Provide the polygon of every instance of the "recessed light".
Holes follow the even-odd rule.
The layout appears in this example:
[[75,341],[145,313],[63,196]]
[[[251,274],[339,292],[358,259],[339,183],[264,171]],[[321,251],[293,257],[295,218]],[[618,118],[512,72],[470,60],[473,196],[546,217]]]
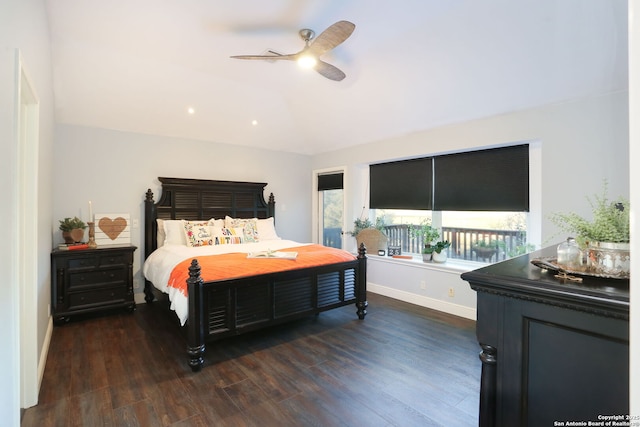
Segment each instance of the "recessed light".
[[195,114],[195,109],[192,107],[188,107],[187,112],[189,112],[187,113],[191,115]]
[[257,126],[258,125],[258,121],[256,120],[252,120],[251,124],[254,126]]

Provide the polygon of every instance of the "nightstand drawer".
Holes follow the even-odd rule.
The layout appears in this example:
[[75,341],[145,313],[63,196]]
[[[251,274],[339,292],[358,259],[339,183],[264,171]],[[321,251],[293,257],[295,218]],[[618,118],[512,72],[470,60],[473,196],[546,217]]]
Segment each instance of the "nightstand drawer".
[[83,287],[98,287],[106,285],[121,284],[126,282],[127,270],[120,268],[112,269],[96,270],[81,272],[72,272],[69,276],[69,290],[74,290],[74,288]]
[[99,261],[99,266],[104,267],[120,265],[126,265],[132,263],[132,258],[131,254],[112,254],[110,255],[106,255],[100,256]]
[[121,287],[114,288],[111,288],[99,290],[94,290],[90,292],[85,292],[69,293],[69,309],[78,309],[87,308],[94,305],[103,305],[111,303],[120,303],[124,301],[127,295],[127,291]]
[[99,265],[99,257],[95,256],[80,256],[68,259],[68,269],[75,269],[94,268]]

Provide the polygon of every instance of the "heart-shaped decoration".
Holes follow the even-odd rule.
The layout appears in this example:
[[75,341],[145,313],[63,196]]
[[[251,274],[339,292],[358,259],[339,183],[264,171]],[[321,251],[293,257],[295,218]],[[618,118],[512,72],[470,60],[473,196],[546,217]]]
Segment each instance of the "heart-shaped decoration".
[[107,217],[104,217],[99,220],[98,226],[100,230],[112,240],[115,240],[122,232],[126,227],[128,222],[123,217],[118,217],[113,220]]

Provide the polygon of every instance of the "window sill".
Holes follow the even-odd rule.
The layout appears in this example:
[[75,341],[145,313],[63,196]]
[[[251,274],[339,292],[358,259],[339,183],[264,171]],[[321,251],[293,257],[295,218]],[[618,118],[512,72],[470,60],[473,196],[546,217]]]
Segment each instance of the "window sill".
[[384,256],[372,255],[367,255],[368,261],[378,262],[399,265],[404,265],[410,267],[449,272],[459,274],[490,265],[487,263],[483,263],[472,261],[467,261],[449,258],[445,263],[425,262],[423,261],[421,256],[415,255],[411,259],[401,258],[395,258]]

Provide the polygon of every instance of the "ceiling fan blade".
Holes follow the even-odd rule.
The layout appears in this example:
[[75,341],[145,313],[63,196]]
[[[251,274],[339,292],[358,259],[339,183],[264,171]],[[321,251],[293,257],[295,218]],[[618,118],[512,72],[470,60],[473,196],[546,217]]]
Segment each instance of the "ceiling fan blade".
[[355,28],[355,24],[345,20],[339,21],[330,26],[312,41],[309,47],[309,52],[317,56],[319,56],[334,48],[345,41],[353,32]]
[[314,68],[317,72],[327,78],[335,81],[339,81],[343,80],[346,76],[346,74],[336,67],[323,61],[319,60]]
[[290,54],[284,55],[275,53],[267,55],[239,55],[231,56],[229,57],[235,59],[258,60],[292,60],[296,59],[296,54]]

